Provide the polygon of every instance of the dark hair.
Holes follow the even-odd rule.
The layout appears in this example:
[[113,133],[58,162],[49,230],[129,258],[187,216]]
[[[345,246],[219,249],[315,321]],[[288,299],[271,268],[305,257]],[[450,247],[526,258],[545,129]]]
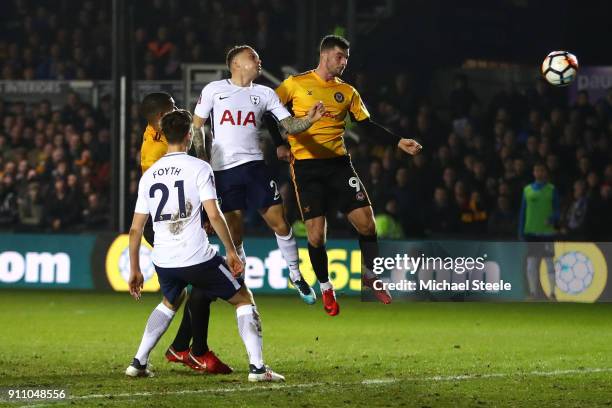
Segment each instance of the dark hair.
[[146,95],[142,101],[140,109],[141,109],[141,114],[149,121],[153,116],[166,111],[172,107],[172,99],[171,95],[165,92],[154,92]]
[[320,45],[320,52],[327,50],[332,49],[337,46],[343,50],[349,49],[350,45],[349,41],[342,37],[337,35],[327,35],[321,40]]
[[243,51],[249,49],[253,49],[251,46],[242,44],[244,45],[237,45],[233,47],[227,52],[226,57],[226,61],[227,67],[231,69],[231,64],[234,58]]
[[161,120],[161,129],[169,144],[177,144],[182,142],[185,136],[189,131],[192,120],[192,115],[187,110],[179,109],[165,114]]

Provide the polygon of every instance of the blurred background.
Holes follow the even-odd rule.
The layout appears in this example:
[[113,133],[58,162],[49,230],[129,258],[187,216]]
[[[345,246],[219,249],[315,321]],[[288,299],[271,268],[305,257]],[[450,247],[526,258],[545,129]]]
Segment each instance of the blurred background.
[[[533,180],[533,163],[545,162],[561,198],[561,217],[556,226],[560,239],[602,241],[612,238],[612,146],[612,58],[603,43],[612,36],[609,2],[548,1],[510,0],[449,2],[440,0],[422,1],[311,0],[189,1],[167,0],[140,1],[4,0],[0,7],[0,230],[7,232],[51,232],[126,231],[140,178],[139,153],[145,123],[138,113],[138,102],[146,93],[162,89],[172,94],[180,107],[192,109],[201,86],[228,73],[223,70],[225,51],[235,44],[249,43],[260,53],[266,71],[260,82],[274,86],[287,75],[316,67],[318,40],[327,33],[344,35],[352,42],[350,63],[343,79],[357,88],[375,120],[424,144],[423,154],[412,158],[400,154],[394,145],[380,144],[378,136],[353,129],[346,138],[353,162],[373,201],[382,238],[516,239],[522,188]],[[578,79],[569,88],[555,89],[542,80],[538,69],[545,55],[556,48],[575,52],[581,65]],[[286,164],[278,162],[268,137],[263,139],[268,162],[276,168],[289,219],[302,234]],[[331,237],[351,237],[352,230],[341,214],[329,214]],[[246,231],[251,235],[270,235],[256,213],[248,215]]]

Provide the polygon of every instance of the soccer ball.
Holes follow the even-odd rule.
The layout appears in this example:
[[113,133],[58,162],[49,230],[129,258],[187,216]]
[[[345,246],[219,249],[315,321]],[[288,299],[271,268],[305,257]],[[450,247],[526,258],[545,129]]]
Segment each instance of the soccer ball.
[[563,87],[568,85],[576,78],[578,67],[578,60],[574,55],[566,51],[553,51],[547,55],[541,66],[541,71],[546,81],[555,86]]
[[560,290],[568,294],[575,295],[579,294],[586,290],[592,283],[594,275],[594,268],[590,259],[584,253],[577,251],[573,251],[565,253],[555,261],[556,285]]

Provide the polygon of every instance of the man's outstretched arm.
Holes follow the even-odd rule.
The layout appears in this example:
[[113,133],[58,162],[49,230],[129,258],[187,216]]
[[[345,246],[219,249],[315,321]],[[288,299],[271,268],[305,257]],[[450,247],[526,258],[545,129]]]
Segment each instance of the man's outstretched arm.
[[383,134],[387,140],[397,142],[398,147],[407,154],[414,155],[418,154],[422,149],[422,145],[415,140],[414,139],[404,138],[396,134],[388,128],[376,122],[369,117],[368,118],[360,121],[355,121],[360,129],[364,130],[366,134]]

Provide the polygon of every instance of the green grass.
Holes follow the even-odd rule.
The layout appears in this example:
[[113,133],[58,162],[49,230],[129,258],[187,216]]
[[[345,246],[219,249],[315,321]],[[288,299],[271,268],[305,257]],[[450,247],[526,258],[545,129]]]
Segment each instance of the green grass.
[[179,321],[177,317],[152,354],[155,379],[128,379],[122,374],[136,351],[148,314],[159,301],[159,295],[147,294],[138,303],[124,294],[0,291],[0,387],[63,387],[70,390],[72,400],[44,406],[161,407],[205,406],[238,407],[246,406],[293,407],[411,406],[424,407],[451,406],[608,406],[612,404],[612,304],[581,305],[572,304],[398,303],[389,306],[361,302],[352,298],[340,298],[342,308],[340,316],[332,318],[323,313],[320,302],[312,308],[302,304],[297,297],[262,297],[257,298],[263,322],[266,362],[288,379],[281,387],[248,383],[246,354],[237,332],[233,308],[221,302],[213,303],[209,343],[214,351],[236,370],[229,376],[198,375],[183,367],[165,363],[163,353],[175,334]]

